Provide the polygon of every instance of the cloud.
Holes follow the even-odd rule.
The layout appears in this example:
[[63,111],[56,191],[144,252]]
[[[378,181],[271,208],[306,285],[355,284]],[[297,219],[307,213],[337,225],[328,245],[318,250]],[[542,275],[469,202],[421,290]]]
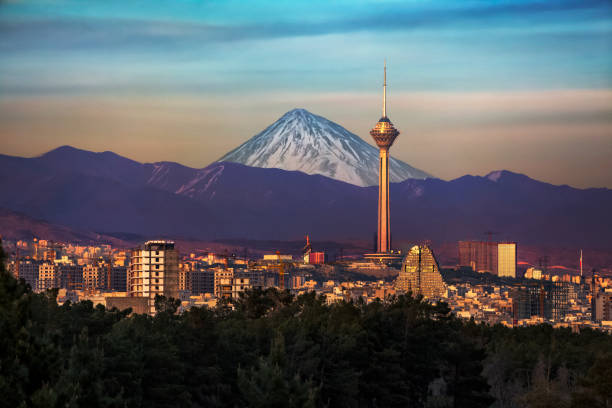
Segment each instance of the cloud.
[[518,25],[528,32],[536,22],[540,24],[563,22],[575,25],[583,21],[591,25],[596,21],[609,21],[612,17],[612,3],[605,1],[589,1],[569,0],[557,2],[519,2],[505,3],[477,2],[416,5],[412,3],[377,3],[375,7],[357,7],[353,10],[347,6],[345,15],[331,12],[315,18],[306,13],[302,16],[272,15],[268,16],[255,12],[251,21],[222,23],[203,15],[193,14],[190,19],[171,19],[147,18],[146,12],[139,18],[99,18],[72,16],[45,17],[44,13],[0,19],[0,50],[13,51],[27,49],[86,49],[92,47],[100,49],[136,49],[205,46],[212,44],[265,39],[323,35],[364,31],[386,32],[393,31],[410,31],[418,29],[436,29],[442,27],[477,27],[481,29],[494,29],[501,26],[510,27]]

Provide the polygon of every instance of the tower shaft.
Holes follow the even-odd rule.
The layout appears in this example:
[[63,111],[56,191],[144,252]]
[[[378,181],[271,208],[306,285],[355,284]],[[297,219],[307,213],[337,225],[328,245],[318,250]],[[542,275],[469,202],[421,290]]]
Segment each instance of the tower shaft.
[[389,181],[388,158],[388,150],[383,148],[380,149],[379,180],[378,220],[378,231],[377,252],[382,253],[386,253],[390,251],[390,221],[389,198]]

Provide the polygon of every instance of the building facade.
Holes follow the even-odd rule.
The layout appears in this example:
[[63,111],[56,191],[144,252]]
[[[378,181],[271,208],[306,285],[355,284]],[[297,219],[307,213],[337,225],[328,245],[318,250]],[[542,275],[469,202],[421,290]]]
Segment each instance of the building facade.
[[538,283],[517,286],[513,291],[511,296],[512,298],[514,320],[529,319],[534,316],[538,316],[544,319],[559,321],[563,321],[567,313],[569,301],[569,284],[564,282],[551,282],[547,281]]
[[59,271],[60,287],[65,288],[69,290],[81,290],[83,287],[83,266],[67,263],[57,265]]
[[507,277],[516,278],[517,252],[517,247],[516,243],[512,242],[506,243],[498,243],[497,245],[498,253],[497,257],[498,263],[497,274],[501,277]]
[[597,322],[606,321],[612,321],[612,291],[607,291],[605,292],[598,292],[593,295],[592,308],[592,320]]
[[214,273],[214,295],[219,299],[232,299],[233,281],[234,273],[232,269],[217,269]]
[[201,294],[206,293],[214,294],[215,284],[215,271],[208,269],[198,268],[191,271],[191,276],[190,280],[191,284],[191,290],[192,294],[197,295]]
[[158,295],[168,298],[178,298],[179,294],[178,287],[178,252],[175,248],[174,241],[148,241],[140,248],[135,249],[131,251],[130,264],[127,279],[127,286],[128,296],[133,297],[142,297],[148,299],[149,313],[155,314],[155,297]]
[[497,258],[498,252],[497,247],[497,243],[480,241],[459,241],[459,265],[471,267],[474,271],[482,273],[488,272],[489,273],[497,274],[497,269],[498,263]]
[[48,289],[57,288],[59,287],[59,282],[56,264],[48,262],[44,262],[39,264],[38,278],[37,283],[37,287],[38,291],[44,291]]
[[101,283],[102,277],[103,272],[99,266],[95,265],[85,265],[82,269],[82,282],[83,290],[92,291],[96,290],[102,287]]
[[326,262],[327,258],[325,252],[311,252],[309,255],[307,263],[312,264],[322,264]]
[[412,247],[406,256],[403,261],[402,266],[395,284],[395,289],[399,292],[407,293],[410,292],[416,295],[422,295],[428,298],[439,298],[445,296],[446,292],[446,286],[440,272],[439,266],[434,254],[430,247],[425,245],[418,245]]
[[22,279],[34,290],[38,290],[39,266],[42,262],[30,259],[20,259],[15,262],[9,265],[9,271],[13,274],[16,279]]
[[110,280],[110,284],[108,287],[110,290],[120,292],[127,292],[127,268],[124,266],[113,266],[111,270]]

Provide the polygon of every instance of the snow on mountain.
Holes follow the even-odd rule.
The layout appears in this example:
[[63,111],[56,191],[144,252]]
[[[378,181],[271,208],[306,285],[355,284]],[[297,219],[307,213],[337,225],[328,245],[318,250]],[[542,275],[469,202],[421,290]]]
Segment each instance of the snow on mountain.
[[[254,167],[275,168],[300,171],[309,174],[318,174],[360,186],[378,185],[378,167],[379,153],[377,149],[336,123],[302,109],[293,109],[260,133],[219,159],[220,162],[234,162]],[[395,158],[389,158],[390,182],[399,182],[410,178],[424,179],[432,176]]]
[[486,174],[486,178],[494,182],[496,182],[501,178],[503,171],[501,170],[496,171],[490,172],[487,176]]

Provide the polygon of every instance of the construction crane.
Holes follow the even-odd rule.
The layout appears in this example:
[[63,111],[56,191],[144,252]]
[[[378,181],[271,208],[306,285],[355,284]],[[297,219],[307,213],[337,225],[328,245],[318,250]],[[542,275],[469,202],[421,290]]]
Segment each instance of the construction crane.
[[546,274],[550,258],[549,256],[543,256],[538,259],[539,263],[540,270],[542,271],[542,274]]
[[491,241],[492,243],[492,237],[493,235],[497,235],[499,233],[492,231],[485,231],[484,234],[487,235],[488,239],[487,241],[490,243]]
[[281,263],[279,271],[279,288],[282,290],[286,289],[285,288],[285,264],[283,263]]

